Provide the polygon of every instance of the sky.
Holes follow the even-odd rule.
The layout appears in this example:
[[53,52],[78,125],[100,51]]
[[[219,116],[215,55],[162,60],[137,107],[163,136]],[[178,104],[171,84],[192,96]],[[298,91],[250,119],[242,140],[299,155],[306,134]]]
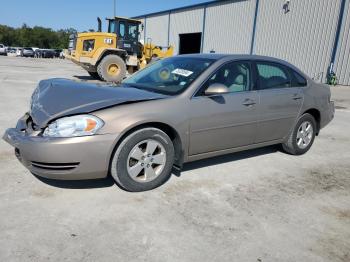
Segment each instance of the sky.
[[[20,27],[24,23],[31,27],[36,26],[40,26],[52,28],[56,30],[59,29],[74,28],[79,31],[83,31],[97,28],[97,24],[96,20],[97,16],[104,18],[113,16],[113,0],[13,0],[9,1],[1,0],[0,15],[0,24],[7,25],[13,27]],[[116,12],[117,16],[131,17],[154,12],[205,2],[209,0],[116,0]],[[106,22],[103,28],[106,31]]]

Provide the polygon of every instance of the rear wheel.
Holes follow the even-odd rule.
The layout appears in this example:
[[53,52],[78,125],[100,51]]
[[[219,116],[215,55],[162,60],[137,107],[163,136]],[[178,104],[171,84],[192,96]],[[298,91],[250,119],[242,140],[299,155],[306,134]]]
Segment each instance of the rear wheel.
[[88,74],[94,79],[99,80],[101,79],[98,73],[96,72],[89,72],[88,70]]
[[113,82],[118,83],[122,81],[125,78],[126,74],[126,65],[124,61],[120,56],[116,55],[106,55],[98,65],[97,70],[98,74],[102,80],[109,82]]
[[313,116],[307,113],[300,117],[293,131],[286,142],[282,144],[284,151],[290,154],[296,155],[300,155],[306,153],[311,147],[314,141],[317,130],[316,122]]
[[163,184],[170,178],[174,160],[174,148],[171,140],[165,132],[155,128],[144,128],[133,133],[124,139],[115,152],[111,161],[110,171],[117,184],[128,191],[135,192],[151,190]]

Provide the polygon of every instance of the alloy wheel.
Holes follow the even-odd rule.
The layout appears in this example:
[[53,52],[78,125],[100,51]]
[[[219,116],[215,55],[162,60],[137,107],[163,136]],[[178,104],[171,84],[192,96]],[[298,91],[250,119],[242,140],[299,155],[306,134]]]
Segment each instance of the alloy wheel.
[[302,122],[298,129],[296,139],[297,144],[300,149],[304,149],[307,147],[308,147],[312,140],[313,136],[313,132],[314,132],[312,124],[308,121],[303,121],[305,122]]
[[157,178],[162,172],[165,166],[166,162],[166,153],[165,149],[161,143],[157,141],[152,139],[141,141],[141,142],[134,146],[132,150],[131,150],[127,159],[127,170],[129,175],[134,181],[146,183],[151,181]]

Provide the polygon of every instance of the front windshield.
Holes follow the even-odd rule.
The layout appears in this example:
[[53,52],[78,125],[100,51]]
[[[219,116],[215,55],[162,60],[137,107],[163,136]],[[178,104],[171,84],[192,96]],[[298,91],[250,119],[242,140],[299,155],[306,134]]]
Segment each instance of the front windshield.
[[175,95],[180,93],[187,89],[188,86],[203,72],[216,60],[211,59],[187,57],[173,57],[165,59],[159,61],[134,74],[133,76],[123,81],[123,84],[133,87],[167,95]]

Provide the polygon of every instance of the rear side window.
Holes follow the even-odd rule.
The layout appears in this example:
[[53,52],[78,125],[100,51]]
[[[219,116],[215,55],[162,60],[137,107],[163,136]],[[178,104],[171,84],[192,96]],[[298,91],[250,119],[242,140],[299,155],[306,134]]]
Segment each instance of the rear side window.
[[273,63],[257,62],[257,68],[260,86],[260,89],[267,89],[284,88],[291,87],[291,79],[288,72],[284,66]]
[[95,40],[91,40],[93,39],[89,40],[85,40],[83,43],[83,51],[87,51],[89,52],[93,50],[94,50],[94,46]]
[[297,87],[302,87],[307,86],[307,81],[302,75],[295,71],[291,69],[290,69],[292,77],[292,86]]

